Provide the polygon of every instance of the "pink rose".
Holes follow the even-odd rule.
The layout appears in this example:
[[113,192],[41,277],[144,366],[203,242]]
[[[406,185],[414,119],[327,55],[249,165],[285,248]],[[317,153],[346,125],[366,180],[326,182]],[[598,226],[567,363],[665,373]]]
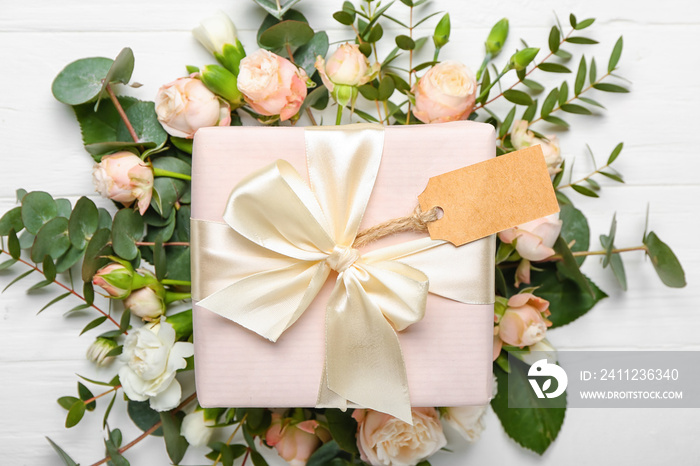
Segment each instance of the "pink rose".
[[214,126],[229,126],[231,121],[230,104],[219,98],[204,85],[201,80],[194,78],[195,74],[188,77],[178,79],[161,87],[156,96],[155,102],[157,117],[166,132],[175,137],[192,139],[199,128]]
[[137,156],[130,152],[123,151],[104,156],[100,163],[95,164],[93,168],[93,181],[96,191],[105,197],[121,203],[127,206],[136,200],[139,208],[139,212],[143,215],[148,208],[151,200],[154,178],[152,169]]
[[412,90],[415,97],[415,105],[413,109],[414,116],[424,123],[439,123],[467,119],[473,109],[476,97],[477,83],[473,72],[463,64],[455,61],[444,61],[432,67],[414,86]]
[[162,298],[150,287],[145,287],[134,291],[125,299],[124,304],[125,308],[129,309],[133,315],[135,315],[144,320],[149,321],[156,320],[165,313],[165,304]]
[[279,115],[281,121],[285,121],[297,114],[307,94],[306,82],[308,78],[304,70],[297,67],[288,60],[282,57],[261,49],[241,60],[238,78],[238,88],[243,94],[246,101],[257,113],[267,116]]
[[297,423],[294,423],[292,419],[284,419],[277,413],[272,413],[272,422],[266,433],[265,440],[268,445],[277,449],[279,455],[292,466],[303,466],[314,451],[323,443],[322,439],[329,439],[324,429],[314,420],[309,420]]
[[326,63],[322,56],[318,56],[316,61],[315,66],[319,73],[325,86],[328,88],[329,92],[333,92],[335,85],[354,86],[359,86],[368,82],[376,76],[379,70],[378,62],[370,66],[369,61],[360,50],[358,44],[345,43],[336,50]]
[[499,238],[505,243],[509,244],[516,240],[515,246],[517,251],[521,257],[530,261],[542,261],[556,254],[552,248],[558,237],[562,226],[562,221],[558,218],[558,214],[553,214],[546,217],[540,218],[499,233]]
[[530,346],[542,340],[545,336],[547,327],[551,326],[551,322],[546,319],[550,314],[549,309],[549,302],[530,293],[522,293],[512,296],[508,301],[508,307],[500,319],[497,332],[497,336],[506,344],[519,347]]
[[97,271],[93,277],[92,284],[101,288],[112,297],[119,299],[123,299],[127,297],[131,291],[134,273],[123,265],[116,263],[111,263]]
[[357,443],[362,460],[374,466],[405,466],[414,465],[433,454],[446,445],[446,441],[436,408],[412,408],[413,426],[390,415],[371,410],[358,409],[354,411],[353,416],[358,422]]
[[535,136],[533,132],[528,130],[529,126],[529,122],[523,120],[515,122],[511,135],[511,143],[516,150],[522,149],[536,145],[540,145],[547,165],[550,177],[561,171],[560,167],[562,160],[559,143],[556,135],[548,135],[544,137],[547,139],[541,139]]

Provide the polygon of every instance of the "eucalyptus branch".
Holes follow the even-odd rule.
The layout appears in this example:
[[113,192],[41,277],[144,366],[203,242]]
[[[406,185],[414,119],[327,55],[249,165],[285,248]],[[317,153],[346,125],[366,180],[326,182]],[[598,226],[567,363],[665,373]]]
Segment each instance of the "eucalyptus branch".
[[[78,293],[72,288],[60,282],[56,278],[52,282],[63,288],[70,293],[81,300],[87,303],[86,298]],[[110,314],[97,307],[93,302],[90,306],[106,317],[112,322],[119,328],[121,327],[118,322],[112,318]],[[36,271],[43,274],[43,271],[36,266],[18,257],[17,261],[22,263]],[[0,252],[10,255],[9,252],[4,250],[5,249],[0,249]],[[123,332],[126,334],[128,332]]]
[[[229,445],[233,440],[235,436],[238,432],[247,418],[248,415],[247,412],[239,422],[237,426],[224,444]],[[223,454],[221,451],[218,456],[216,458],[212,466],[217,466],[220,461],[221,461]]]
[[87,400],[84,400],[84,404],[86,405],[104,396],[117,390],[123,386],[120,384],[115,386],[109,390],[93,397]]
[[[596,251],[572,251],[571,254],[575,257],[580,257],[601,255],[605,255],[609,253],[613,254],[629,252],[636,251],[643,251],[648,252],[648,247],[645,245],[641,245],[641,246],[613,249],[609,251],[604,250]],[[554,255],[547,260],[559,261],[563,259],[561,255]]]
[[561,185],[554,188],[558,191],[567,188],[572,187],[586,181],[596,175],[601,173],[605,169],[610,167],[611,163],[609,162],[604,165],[598,168],[589,174],[578,180],[569,183],[565,185]]
[[[157,421],[152,427],[145,431],[138,437],[132,441],[128,444],[118,449],[119,454],[123,453],[131,448],[160,428],[162,424],[162,421]],[[170,412],[175,413],[180,411],[191,402],[196,399],[196,391],[186,399]],[[112,458],[108,456],[91,465],[92,466],[98,466],[112,460],[110,459]]]
[[139,139],[133,127],[120,103],[117,97],[111,88],[111,84],[107,84],[106,89],[110,98],[121,118],[125,124],[129,133],[132,138],[134,142],[138,143]]
[[[479,105],[474,108],[474,112],[482,108],[503,96],[505,91],[513,89],[517,85],[522,83],[522,81],[534,71],[539,68],[539,66],[547,61],[554,53],[550,51],[548,55],[525,74],[523,78],[518,80],[508,88],[497,95],[483,104]],[[560,42],[560,46],[564,44],[569,37],[574,31],[573,27],[567,34]],[[503,76],[499,74],[499,76],[489,87],[489,91],[494,85]]]

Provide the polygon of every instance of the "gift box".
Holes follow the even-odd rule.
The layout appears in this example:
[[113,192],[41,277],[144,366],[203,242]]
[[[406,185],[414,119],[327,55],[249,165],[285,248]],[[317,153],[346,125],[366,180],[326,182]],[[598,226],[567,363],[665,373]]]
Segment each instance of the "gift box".
[[[206,241],[195,230],[198,223],[224,224],[223,215],[232,190],[249,176],[280,159],[286,160],[309,183],[306,130],[300,127],[217,127],[200,129],[194,140],[192,179],[192,235],[195,365],[198,399],[204,407],[313,407],[319,404],[319,384],[325,375],[326,306],[336,283],[333,271],[304,313],[274,342],[200,305],[198,301],[230,285],[227,273],[233,269],[243,277],[277,266],[274,257],[250,258],[250,253],[237,250],[246,239]],[[449,264],[456,248],[448,243],[439,264],[426,267],[431,282],[446,279],[466,289],[479,287],[488,298],[479,303],[465,303],[428,293],[424,318],[398,334],[412,406],[454,406],[487,404],[492,394],[492,356],[495,234],[460,247],[473,250],[471,263]],[[395,126],[385,128],[381,160],[374,185],[361,221],[360,230],[412,213],[429,178],[495,157],[495,133],[491,125],[474,122],[454,122],[437,125]],[[361,254],[425,238],[427,233],[405,232],[385,237],[361,249]],[[381,391],[385,389],[385,379],[362,381]],[[421,270],[421,260],[407,260],[407,264]]]

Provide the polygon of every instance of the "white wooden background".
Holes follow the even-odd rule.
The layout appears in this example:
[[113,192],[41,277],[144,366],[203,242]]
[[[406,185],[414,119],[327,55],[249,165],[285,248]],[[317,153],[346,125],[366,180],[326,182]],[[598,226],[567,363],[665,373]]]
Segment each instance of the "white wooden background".
[[[616,165],[628,181],[622,186],[606,182],[599,201],[569,193],[591,221],[592,247],[598,247],[598,234],[606,233],[614,211],[618,216],[618,247],[640,245],[646,206],[650,204],[651,228],[675,250],[685,268],[689,285],[684,290],[665,289],[641,253],[625,254],[630,290],[620,293],[609,270],[602,271],[594,257],[583,268],[611,296],[573,325],[552,331],[548,337],[557,347],[569,349],[700,349],[700,290],[699,206],[700,192],[697,129],[700,125],[697,47],[700,43],[700,9],[694,0],[640,1],[574,0],[465,2],[456,0],[436,0],[424,11],[449,10],[452,16],[452,42],[444,50],[444,58],[455,58],[477,69],[482,57],[482,43],[492,23],[506,15],[512,20],[508,50],[518,46],[519,36],[544,49],[555,11],[566,25],[568,13],[574,11],[580,19],[595,15],[598,21],[588,34],[602,42],[596,47],[576,47],[595,54],[602,69],[616,38],[623,33],[626,43],[619,71],[633,82],[631,95],[598,95],[609,110],[596,117],[569,117],[575,130],[559,135],[567,161],[577,157],[576,176],[590,172],[590,162],[583,153],[587,142],[602,161],[618,141],[626,141],[625,150]],[[254,34],[263,16],[251,1],[124,0],[117,2],[91,0],[0,2],[0,142],[0,213],[13,207],[15,188],[39,189],[74,200],[91,191],[91,159],[81,146],[79,129],[70,109],[51,98],[51,80],[69,61],[88,56],[115,56],[123,46],[132,46],[137,60],[133,79],[145,85],[131,94],[151,100],[160,85],[184,74],[184,64],[202,65],[212,61],[189,33],[191,28],[218,8],[232,16],[249,51],[255,50]],[[96,332],[77,338],[78,332],[93,316],[63,318],[60,306],[34,315],[58,290],[25,295],[28,285],[39,280],[36,275],[0,296],[0,463],[16,465],[58,465],[58,460],[42,436],[49,435],[85,466],[103,457],[101,414],[89,414],[79,426],[67,431],[63,426],[65,411],[55,403],[57,397],[75,393],[76,373],[108,379],[111,370],[96,372],[83,357]],[[541,458],[523,449],[507,438],[492,411],[487,414],[487,429],[477,444],[452,443],[453,453],[438,453],[433,465],[472,464],[692,464],[700,457],[700,420],[697,409],[581,410],[571,409],[555,445]],[[304,0],[299,6],[316,29],[328,29],[332,41],[351,37],[330,15],[342,5],[340,0]],[[127,456],[135,466],[168,464],[162,441],[150,439],[129,451]],[[140,433],[125,416],[113,415],[113,426],[123,429],[125,443]],[[20,265],[0,275],[0,288],[24,269]],[[191,450],[182,464],[203,464],[201,451]],[[80,302],[65,300],[64,311]],[[105,408],[106,400],[100,400],[98,412]]]

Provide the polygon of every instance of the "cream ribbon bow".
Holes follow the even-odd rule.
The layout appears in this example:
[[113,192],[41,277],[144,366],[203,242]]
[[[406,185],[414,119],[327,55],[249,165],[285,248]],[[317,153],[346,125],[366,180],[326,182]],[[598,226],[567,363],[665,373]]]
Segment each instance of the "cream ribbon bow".
[[[202,243],[193,249],[193,255],[221,248],[227,241],[225,235],[237,234],[248,239],[246,255],[260,255],[263,263],[268,249],[277,262],[269,269],[237,278],[227,286],[201,300],[199,305],[238,323],[273,342],[302,315],[323,286],[332,270],[338,273],[335,287],[327,303],[326,322],[326,354],[317,407],[347,408],[348,404],[384,412],[410,423],[412,419],[406,371],[397,332],[421,320],[424,314],[428,291],[462,302],[479,303],[493,302],[493,283],[488,265],[493,257],[493,238],[487,238],[457,248],[446,242],[425,238],[361,254],[352,246],[373,188],[383,152],[384,134],[382,125],[355,125],[342,128],[310,128],[305,131],[309,187],[289,163],[280,160],[243,179],[232,191],[223,216],[228,226],[193,219],[193,242]],[[193,263],[206,263],[206,257],[193,257]],[[237,251],[221,251],[212,255],[233,255]],[[193,282],[196,286],[207,277],[197,276]]]

